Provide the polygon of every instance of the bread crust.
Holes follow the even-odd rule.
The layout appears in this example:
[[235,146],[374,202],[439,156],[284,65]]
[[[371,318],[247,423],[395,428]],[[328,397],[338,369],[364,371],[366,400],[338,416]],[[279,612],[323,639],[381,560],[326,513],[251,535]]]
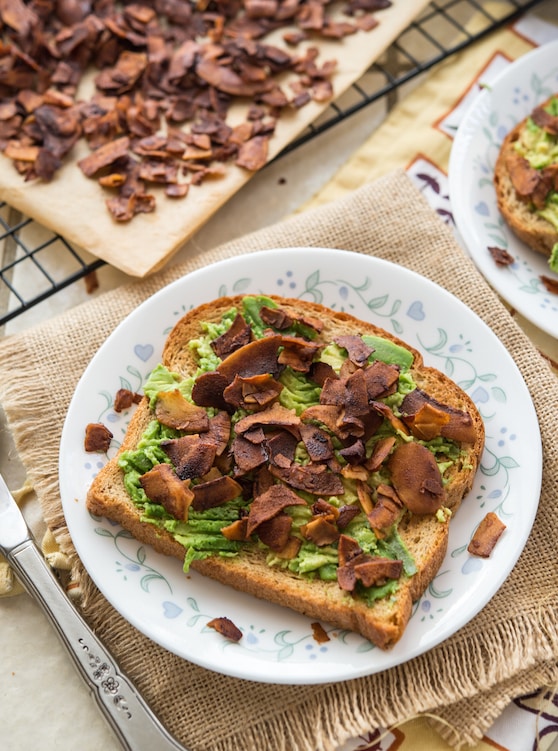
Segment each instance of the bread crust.
[[[440,522],[432,515],[421,517],[409,515],[400,526],[399,533],[416,561],[417,573],[409,578],[403,578],[394,596],[369,605],[341,589],[336,582],[303,579],[282,569],[268,566],[263,551],[253,549],[233,558],[215,556],[191,562],[193,569],[226,585],[344,629],[358,632],[382,649],[389,649],[400,639],[411,616],[412,603],[420,597],[440,567],[447,550],[449,522]],[[381,336],[409,350],[413,355],[412,374],[419,387],[441,402],[469,412],[474,422],[476,439],[467,449],[463,462],[455,468],[447,489],[447,507],[455,512],[472,485],[484,445],[484,427],[482,419],[470,397],[445,375],[436,369],[425,366],[420,352],[388,332],[340,311],[333,311],[315,303],[271,296],[284,309],[300,315],[319,317],[325,326],[319,338],[329,342],[340,334],[372,334]],[[185,550],[169,533],[141,520],[140,512],[126,492],[118,459],[122,452],[133,448],[153,417],[147,398],[143,397],[131,419],[123,442],[116,456],[112,458],[94,480],[87,495],[87,508],[94,514],[107,517],[119,523],[143,543],[151,545],[158,552],[184,560]],[[200,336],[200,322],[220,321],[224,312],[240,305],[243,296],[222,298],[200,306],[179,320],[166,340],[162,361],[171,370],[185,376],[192,373],[195,361],[187,343]]]
[[537,214],[531,202],[520,197],[514,187],[506,163],[508,156],[514,153],[514,146],[526,124],[528,117],[519,122],[506,136],[499,151],[494,170],[494,184],[498,208],[507,223],[517,237],[533,250],[545,256],[550,257],[553,247],[558,241],[558,233],[551,223]]

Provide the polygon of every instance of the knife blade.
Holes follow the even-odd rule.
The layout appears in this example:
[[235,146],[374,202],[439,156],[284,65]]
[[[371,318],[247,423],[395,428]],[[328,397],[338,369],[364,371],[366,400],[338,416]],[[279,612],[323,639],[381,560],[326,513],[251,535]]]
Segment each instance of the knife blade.
[[125,751],[187,751],[165,728],[128,677],[124,674],[110,653],[96,636],[70,601],[36,545],[24,517],[4,480],[0,474],[0,550],[27,591],[39,604],[71,657],[76,668],[86,683],[91,694]]

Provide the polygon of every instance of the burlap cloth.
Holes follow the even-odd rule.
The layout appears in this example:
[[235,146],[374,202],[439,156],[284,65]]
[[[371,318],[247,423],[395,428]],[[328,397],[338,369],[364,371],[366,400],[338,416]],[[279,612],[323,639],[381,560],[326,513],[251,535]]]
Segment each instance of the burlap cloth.
[[[476,742],[512,698],[558,680],[558,453],[554,439],[558,383],[547,365],[456,243],[452,235],[402,171],[396,171],[342,198],[207,252],[204,256],[105,294],[51,321],[0,342],[0,397],[18,449],[37,492],[47,522],[63,551],[74,558],[74,577],[81,578],[83,614],[173,734],[192,751],[233,751],[262,748],[284,751],[315,751],[336,749],[346,740],[377,727],[387,727],[423,712],[438,717],[437,726],[451,745],[459,747]],[[316,686],[295,686],[260,684],[219,675],[191,664],[165,651],[129,626],[103,599],[76,558],[65,524],[58,495],[57,466],[60,432],[74,387],[95,350],[126,315],[161,286],[199,266],[238,254],[274,247],[301,245],[334,247],[381,257],[402,264],[442,285],[466,303],[493,329],[514,358],[532,395],[541,426],[544,455],[544,477],[539,509],[531,536],[516,567],[493,599],[471,622],[443,644],[405,664],[373,676],[342,683]]]

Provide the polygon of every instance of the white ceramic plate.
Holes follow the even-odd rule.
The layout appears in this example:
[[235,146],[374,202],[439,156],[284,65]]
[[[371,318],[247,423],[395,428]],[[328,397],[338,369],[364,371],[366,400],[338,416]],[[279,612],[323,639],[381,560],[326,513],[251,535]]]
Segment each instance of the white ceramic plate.
[[[99,349],[79,382],[69,409],[62,436],[59,468],[63,508],[76,550],[96,584],[117,610],[140,631],[169,650],[199,665],[233,676],[267,682],[302,684],[336,681],[373,673],[403,662],[443,641],[470,620],[492,597],[512,569],[529,535],[538,503],[542,463],[538,425],[530,396],[512,359],[492,331],[461,302],[433,283],[399,266],[359,254],[329,249],[296,248],[264,251],[224,261],[184,276],[146,301],[123,322]],[[398,335],[423,352],[426,362],[444,371],[470,393],[484,416],[487,434],[486,449],[474,488],[451,523],[449,552],[435,580],[415,608],[407,632],[391,652],[383,652],[359,636],[326,627],[331,641],[319,645],[313,638],[309,619],[212,582],[193,572],[186,578],[178,560],[166,558],[134,540],[118,526],[90,516],[85,507],[86,490],[105,458],[82,450],[86,423],[102,421],[115,435],[113,454],[131,416],[114,412],[112,399],[120,386],[140,391],[149,371],[158,363],[164,340],[171,327],[189,308],[223,295],[241,293],[272,293],[320,302],[370,321]],[[477,524],[487,511],[496,511],[508,526],[489,560],[470,557],[465,549]],[[206,625],[209,619],[226,615],[244,632],[240,643],[230,643]]]
[[[499,149],[506,134],[539,104],[558,91],[558,41],[548,43],[513,62],[486,88],[476,98],[459,126],[452,148],[449,166],[449,184],[453,215],[458,229],[472,258],[485,278],[502,297],[528,320],[552,336],[558,336],[558,295],[549,293],[540,278],[541,274],[558,278],[550,269],[544,256],[531,250],[511,232],[499,212],[493,182],[493,172]],[[487,250],[490,245],[506,249],[514,257],[514,263],[506,268],[498,267]]]

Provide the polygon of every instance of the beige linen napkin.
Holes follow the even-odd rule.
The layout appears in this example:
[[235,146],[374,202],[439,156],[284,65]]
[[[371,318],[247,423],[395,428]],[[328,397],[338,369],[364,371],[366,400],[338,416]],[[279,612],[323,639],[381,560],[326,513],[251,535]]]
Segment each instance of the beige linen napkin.
[[[558,679],[558,568],[555,564],[558,547],[558,456],[554,439],[554,420],[558,395],[558,382],[547,365],[457,245],[449,229],[437,217],[403,171],[396,171],[334,202],[236,240],[157,275],[110,292],[40,326],[0,343],[0,396],[19,451],[37,491],[48,524],[62,548],[75,562],[74,578],[80,578],[83,596],[81,604],[85,617],[128,672],[165,724],[192,751],[233,751],[265,747],[280,751],[333,751],[346,740],[376,727],[387,727],[422,712],[438,716],[447,739],[456,747],[477,741],[511,698]],[[341,683],[316,686],[277,686],[254,683],[215,674],[175,657],[134,630],[100,595],[77,560],[65,524],[58,495],[57,471],[58,443],[66,410],[75,385],[95,350],[125,315],[160,287],[197,266],[255,250],[307,244],[345,249],[381,257],[408,267],[450,290],[485,320],[512,354],[532,395],[541,425],[544,454],[544,475],[541,501],[533,531],[517,565],[493,600],[473,620],[443,644],[405,664],[373,676]]]

